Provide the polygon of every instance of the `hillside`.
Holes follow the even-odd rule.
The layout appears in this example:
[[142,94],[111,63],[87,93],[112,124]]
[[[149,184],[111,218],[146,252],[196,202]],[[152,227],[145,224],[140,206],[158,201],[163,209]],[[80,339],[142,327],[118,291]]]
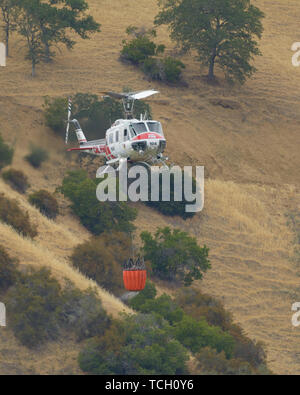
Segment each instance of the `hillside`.
[[[118,58],[127,25],[151,26],[157,11],[156,0],[122,0],[122,7],[118,0],[89,0],[92,15],[102,24],[102,31],[89,41],[80,41],[72,52],[64,51],[58,54],[53,64],[38,66],[36,79],[30,77],[30,65],[24,59],[25,50],[19,38],[12,36],[11,54],[6,67],[0,70],[1,134],[16,147],[13,167],[21,169],[28,175],[33,189],[44,187],[54,192],[65,173],[76,161],[76,155],[66,154],[63,142],[43,125],[42,106],[44,96],[64,96],[78,92],[99,93],[104,90],[120,90],[126,85],[135,90],[151,87],[156,88],[162,93],[151,101],[154,116],[162,121],[168,143],[168,154],[173,161],[181,165],[204,165],[207,179],[205,187],[205,210],[190,220],[168,219],[141,205],[136,223],[138,230],[155,230],[157,226],[167,225],[181,228],[196,236],[201,244],[209,245],[212,268],[198,286],[204,291],[221,299],[250,337],[266,342],[269,366],[277,373],[300,374],[300,356],[297,350],[300,334],[299,330],[291,325],[291,304],[300,299],[298,267],[293,260],[294,236],[287,224],[286,213],[299,208],[300,186],[299,168],[300,164],[299,111],[300,101],[296,87],[300,80],[300,69],[292,67],[290,46],[298,40],[297,34],[299,9],[297,0],[254,1],[266,14],[264,35],[261,44],[262,56],[256,60],[257,74],[244,86],[231,88],[225,85],[220,74],[220,85],[212,87],[203,82],[198,63],[189,55],[182,57],[185,64],[184,78],[189,86],[176,88],[149,82],[132,66],[121,64]],[[0,190],[18,199],[38,225],[40,233],[35,243],[23,239],[8,227],[0,224],[0,243],[5,244],[10,252],[24,263],[39,265],[50,265],[58,278],[70,277],[82,290],[92,283],[69,267],[66,261],[72,247],[89,236],[66,208],[55,223],[44,218],[22,198],[0,181]],[[23,159],[31,141],[49,149],[50,159],[40,170],[33,170]],[[99,289],[103,303],[111,313],[121,311],[125,306]],[[176,53],[165,28],[159,28],[158,40],[167,44],[169,53]]]

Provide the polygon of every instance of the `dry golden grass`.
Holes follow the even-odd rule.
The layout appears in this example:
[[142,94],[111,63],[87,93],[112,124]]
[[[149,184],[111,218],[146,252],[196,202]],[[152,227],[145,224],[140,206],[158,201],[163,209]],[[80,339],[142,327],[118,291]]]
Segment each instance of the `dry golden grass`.
[[291,326],[291,305],[299,296],[299,274],[298,269],[291,260],[294,243],[294,236],[287,225],[285,216],[286,208],[292,204],[294,198],[299,199],[300,194],[292,187],[283,186],[279,189],[262,186],[242,184],[217,180],[207,180],[205,184],[205,209],[193,218],[185,221],[177,217],[171,218],[162,217],[148,208],[140,209],[137,221],[137,239],[140,232],[145,229],[154,232],[157,226],[169,226],[182,229],[196,237],[200,245],[206,244],[210,249],[211,270],[206,273],[202,282],[193,285],[222,301],[233,314],[236,321],[240,323],[250,337],[262,341],[266,344],[269,365],[277,373],[299,373],[297,348],[300,338],[300,332]]
[[6,224],[0,223],[0,244],[4,245],[13,256],[18,257],[21,264],[28,264],[39,267],[45,266],[49,267],[56,278],[61,279],[67,278],[77,287],[82,290],[86,289],[90,287],[96,288],[97,292],[103,303],[104,307],[108,313],[117,316],[121,312],[132,312],[129,308],[123,304],[120,300],[101,288],[93,281],[87,278],[69,264],[67,258],[72,253],[72,248],[88,237],[87,231],[77,234],[62,223],[57,223],[47,218],[40,213],[38,209],[30,205],[24,197],[11,189],[1,179],[0,188],[7,197],[17,200],[22,208],[29,213],[31,221],[38,226],[38,235],[35,240],[22,237]]
[[[157,8],[156,0],[89,0],[92,13],[102,25],[102,32],[89,41],[80,41],[73,52],[62,51],[51,65],[39,65],[37,79],[30,78],[30,65],[24,59],[25,51],[19,38],[13,35],[11,56],[5,69],[1,69],[1,133],[17,148],[13,166],[25,171],[34,189],[45,188],[54,191],[64,175],[73,165],[78,157],[64,154],[63,143],[44,127],[41,106],[45,95],[54,96],[69,95],[80,91],[99,94],[103,90],[120,90],[126,85],[135,90],[152,87],[161,91],[161,95],[151,100],[155,117],[162,120],[168,142],[168,153],[173,161],[183,165],[204,164],[207,178],[204,211],[191,220],[183,221],[177,218],[165,218],[142,205],[136,223],[138,230],[155,230],[158,225],[179,227],[195,235],[201,244],[205,243],[210,247],[212,267],[201,284],[203,290],[221,299],[250,336],[266,342],[270,366],[277,373],[299,373],[299,329],[290,326],[291,304],[300,298],[297,269],[291,259],[293,248],[293,236],[286,224],[286,212],[299,206],[299,172],[300,164],[299,113],[300,101],[297,88],[300,82],[300,70],[291,65],[291,44],[298,40],[298,0],[253,0],[266,13],[265,30],[261,44],[263,56],[254,61],[259,71],[245,86],[230,88],[223,83],[220,73],[220,86],[212,87],[203,83],[198,63],[188,54],[183,59],[187,66],[183,75],[189,86],[176,88],[148,82],[134,67],[121,64],[118,58],[126,26],[133,25],[151,27]],[[72,276],[83,288],[91,282],[69,268],[66,259],[72,247],[89,235],[67,211],[54,223],[45,219],[22,198],[17,198],[38,225],[40,233],[35,242],[22,239],[6,226],[0,227],[6,236],[0,236],[0,240],[7,243],[12,253],[18,254],[37,265],[53,260],[57,277]],[[50,150],[50,160],[43,165],[41,170],[32,169],[23,159],[30,140]],[[166,43],[168,53],[174,52],[174,45],[170,42],[165,28],[158,28],[159,41]],[[224,108],[217,103],[226,99],[233,103],[233,109]],[[12,197],[17,195],[1,182],[0,188]],[[115,303],[110,298],[107,305]]]
[[1,231],[0,242],[8,251],[11,255],[18,258],[21,264],[30,265],[37,268],[44,267],[48,267],[56,278],[60,280],[69,279],[79,290],[85,290],[89,288],[94,288],[102,302],[104,307],[107,312],[117,318],[121,312],[125,312],[129,313],[133,311],[123,304],[120,300],[98,286],[93,280],[89,279],[69,264],[67,260],[59,259],[49,250],[44,246],[39,243],[27,238],[25,238],[16,233],[10,226],[1,223],[0,226]]
[[70,337],[65,336],[62,340],[54,342],[50,342],[38,350],[33,351],[20,344],[16,339],[7,326],[6,328],[1,328],[0,335],[0,345],[1,349],[0,360],[0,375],[59,375],[82,374],[77,362],[79,352],[81,348],[80,344]]

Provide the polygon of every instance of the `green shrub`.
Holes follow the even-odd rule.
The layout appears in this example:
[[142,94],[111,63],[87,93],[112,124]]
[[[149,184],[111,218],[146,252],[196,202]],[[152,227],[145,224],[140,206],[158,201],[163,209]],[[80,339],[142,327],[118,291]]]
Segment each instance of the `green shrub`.
[[148,313],[157,314],[167,320],[172,326],[176,322],[182,321],[184,313],[182,309],[175,303],[169,295],[164,294],[157,298],[153,298],[146,300],[142,303],[138,304],[136,300],[133,300],[139,296],[137,296],[130,301],[130,305],[137,310],[143,313]]
[[13,169],[9,169],[9,170],[3,172],[2,175],[3,179],[14,189],[20,193],[25,193],[29,186],[30,186],[28,180],[27,176],[21,171]]
[[38,191],[33,193],[29,195],[28,199],[30,203],[38,208],[42,214],[46,216],[51,219],[55,219],[57,216],[59,212],[59,208],[58,203],[56,199],[52,194],[45,190],[40,190]]
[[137,65],[146,60],[150,56],[155,55],[156,49],[156,44],[147,37],[139,37],[135,38],[129,42],[123,41],[123,47],[121,51],[121,56],[122,58],[131,62]]
[[123,320],[117,322],[106,332],[104,336],[90,342],[84,350],[79,354],[79,364],[81,369],[85,372],[96,374],[120,374],[124,375],[143,374],[155,374],[166,375],[183,374],[187,372],[186,363],[188,359],[188,355],[186,350],[180,343],[170,336],[170,327],[166,322],[152,315],[139,314],[139,315],[126,316]]
[[52,277],[48,269],[43,268],[37,271],[32,269],[27,273],[20,275],[15,285],[11,287],[6,295],[7,310],[9,313],[8,319],[15,335],[22,344],[30,348],[35,348],[50,340],[56,340],[66,331],[75,333],[79,340],[92,336],[101,335],[109,325],[110,321],[102,307],[101,303],[96,297],[93,291],[89,290],[82,292],[74,288],[71,284],[67,284],[66,289],[62,288],[57,280]]
[[176,302],[182,307],[186,314],[190,315],[195,319],[205,318],[210,325],[217,326],[232,336],[235,340],[235,346],[233,356],[236,359],[248,362],[255,370],[260,366],[264,366],[266,362],[266,356],[263,344],[250,339],[245,334],[241,327],[233,322],[232,315],[227,311],[225,309],[222,303],[208,295],[202,293],[198,290],[192,289],[182,289],[176,299]]
[[9,321],[15,335],[22,344],[31,348],[37,347],[41,344],[48,340],[55,340],[58,336],[58,326],[55,313],[60,304],[60,286],[58,282],[50,276],[50,272],[46,269],[42,269],[37,272],[33,271],[26,275],[21,276],[16,285],[8,291],[7,297],[7,308],[9,312]]
[[121,294],[124,290],[122,275],[122,264],[125,259],[130,256],[131,248],[131,240],[125,233],[116,233],[108,234],[106,233],[94,238],[75,247],[71,258],[72,264],[88,277],[94,280],[102,287],[116,294]]
[[159,81],[172,83],[174,84],[179,82],[181,78],[182,70],[186,67],[182,62],[172,57],[167,57],[162,59],[152,58],[148,58],[143,62],[142,67],[143,72],[152,80],[159,80]]
[[13,148],[11,148],[5,143],[4,143],[3,139],[0,134],[0,169],[6,166],[11,164],[13,157],[14,152]]
[[39,168],[42,164],[43,162],[47,160],[49,156],[48,155],[47,151],[40,147],[38,147],[34,145],[32,145],[30,149],[30,153],[24,158],[35,168]]
[[37,234],[37,230],[35,226],[30,223],[28,212],[24,213],[20,207],[17,201],[6,198],[4,194],[0,194],[0,220],[10,225],[18,232],[24,236],[34,238]]
[[14,284],[17,278],[17,270],[16,261],[9,256],[4,248],[0,245],[0,293],[5,292],[8,288]]
[[128,302],[131,307],[135,310],[139,311],[143,311],[142,307],[147,301],[156,299],[155,298],[157,293],[155,286],[151,281],[147,280],[146,283],[145,288],[141,291]]
[[210,296],[202,293],[198,290],[189,288],[183,288],[179,293],[176,298],[177,303],[182,307],[187,314],[197,319],[204,317],[210,325],[218,326],[225,331],[230,331],[233,325],[232,316],[228,311],[226,311],[222,303]]
[[189,285],[195,280],[202,278],[202,273],[207,271],[210,267],[208,256],[208,249],[205,245],[201,248],[197,243],[196,239],[177,229],[172,230],[166,226],[165,228],[159,228],[153,237],[149,232],[142,232],[141,237],[143,244],[143,250],[145,259],[150,261],[152,270],[154,274],[163,279],[174,281],[175,280],[181,281],[185,285]]
[[[179,201],[175,200],[175,195],[176,189],[175,185],[176,176],[176,172],[171,169],[169,173],[167,172],[160,172],[158,181],[159,185],[159,192],[160,190],[158,201],[151,201],[151,179],[152,175],[151,171],[147,168],[148,174],[148,183],[149,196],[148,200],[145,204],[154,209],[167,216],[179,216],[184,219],[191,218],[195,215],[195,212],[186,212],[186,204],[195,204],[195,201],[187,201],[184,192],[185,181],[187,184],[191,183],[193,192],[197,191],[196,190],[196,180],[193,178],[186,178],[182,172],[181,181],[182,187],[181,196],[179,197]],[[170,194],[169,201],[163,201],[162,193],[163,187],[168,182],[170,186]]]
[[129,26],[126,30],[126,32],[129,36],[134,37],[129,41],[123,40],[123,47],[121,51],[121,59],[127,60],[136,65],[143,63],[147,59],[152,56],[154,56],[164,52],[165,46],[163,45],[157,45],[150,39],[156,36],[155,30],[151,30],[139,29],[133,26]]
[[104,334],[105,330],[110,326],[111,320],[103,308],[102,304],[97,297],[95,292],[91,289],[84,291],[80,291],[72,286],[71,284],[68,284],[61,297],[62,300],[57,312],[58,316],[58,321],[61,326],[69,331],[73,331],[75,334],[78,341]]
[[170,83],[177,83],[180,81],[181,77],[182,71],[185,67],[185,65],[180,61],[179,60],[172,57],[167,57],[162,60],[164,76],[164,80]]
[[159,57],[159,55],[163,54],[165,50],[165,45],[158,45],[151,39],[156,36],[155,30],[138,29],[137,27],[129,26],[126,31],[128,35],[134,37],[129,41],[123,40],[123,47],[121,51],[121,59],[128,61],[137,66],[141,67],[142,71],[151,79],[174,84],[180,82],[182,71],[186,66],[181,61],[170,56],[163,58]]
[[70,172],[64,179],[60,189],[63,194],[72,201],[72,210],[77,215],[84,226],[95,235],[98,235],[104,232],[114,231],[129,232],[133,231],[134,227],[132,222],[136,217],[137,213],[135,209],[131,207],[125,202],[100,202],[97,200],[96,193],[97,184],[99,180],[93,180],[87,177],[87,173],[81,170]]
[[185,315],[181,321],[175,323],[172,330],[173,336],[182,344],[194,353],[199,352],[201,348],[208,346],[215,349],[219,352],[224,351],[227,358],[231,358],[233,354],[235,345],[234,338],[229,334],[224,332],[218,327],[211,326],[203,319],[198,321],[189,316]]
[[[77,93],[72,99],[72,118],[78,119],[88,139],[99,138],[105,137],[105,132],[115,120],[123,117],[123,107],[121,102],[108,97],[99,100],[98,96],[87,93]],[[48,126],[56,133],[65,138],[67,110],[67,98],[46,98],[44,106],[44,114],[47,126]],[[134,113],[137,118],[141,113],[147,112],[151,119],[151,109],[149,105],[143,101],[140,100],[135,103]],[[70,133],[69,136],[70,141],[76,141],[75,133]]]
[[66,123],[65,122],[67,118],[67,108],[68,98],[52,98],[46,97],[43,105],[46,124],[49,127],[59,135],[64,135],[66,128]]
[[141,67],[142,67],[143,72],[152,80],[156,80],[161,81],[164,79],[164,72],[163,65],[161,61],[155,58],[147,58],[143,63]]

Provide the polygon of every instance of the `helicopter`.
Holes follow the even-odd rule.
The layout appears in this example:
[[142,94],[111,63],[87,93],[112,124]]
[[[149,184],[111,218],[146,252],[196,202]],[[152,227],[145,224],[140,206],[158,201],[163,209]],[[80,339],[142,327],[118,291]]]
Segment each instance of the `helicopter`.
[[155,164],[161,164],[166,167],[165,161],[169,159],[163,155],[166,146],[166,142],[161,123],[157,121],[148,119],[146,114],[141,114],[140,119],[134,118],[133,113],[135,101],[149,97],[160,92],[155,90],[145,90],[143,91],[123,93],[107,92],[102,92],[106,97],[108,96],[115,99],[122,100],[125,118],[116,120],[106,132],[104,139],[87,141],[87,140],[77,119],[71,119],[72,111],[72,102],[70,97],[68,103],[68,116],[65,142],[68,143],[70,123],[74,125],[79,147],[67,149],[70,151],[83,151],[93,155],[102,156],[105,158],[105,166],[102,166],[98,176],[109,172],[113,169],[119,170],[122,165],[126,163],[141,163],[147,166]]

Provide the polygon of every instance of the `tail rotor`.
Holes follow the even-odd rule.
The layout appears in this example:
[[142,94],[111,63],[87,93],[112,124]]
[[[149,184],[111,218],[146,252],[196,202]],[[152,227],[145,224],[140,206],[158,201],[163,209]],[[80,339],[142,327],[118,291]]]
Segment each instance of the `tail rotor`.
[[70,123],[72,107],[72,100],[70,96],[68,99],[68,117],[66,131],[65,144],[68,144],[69,134]]

